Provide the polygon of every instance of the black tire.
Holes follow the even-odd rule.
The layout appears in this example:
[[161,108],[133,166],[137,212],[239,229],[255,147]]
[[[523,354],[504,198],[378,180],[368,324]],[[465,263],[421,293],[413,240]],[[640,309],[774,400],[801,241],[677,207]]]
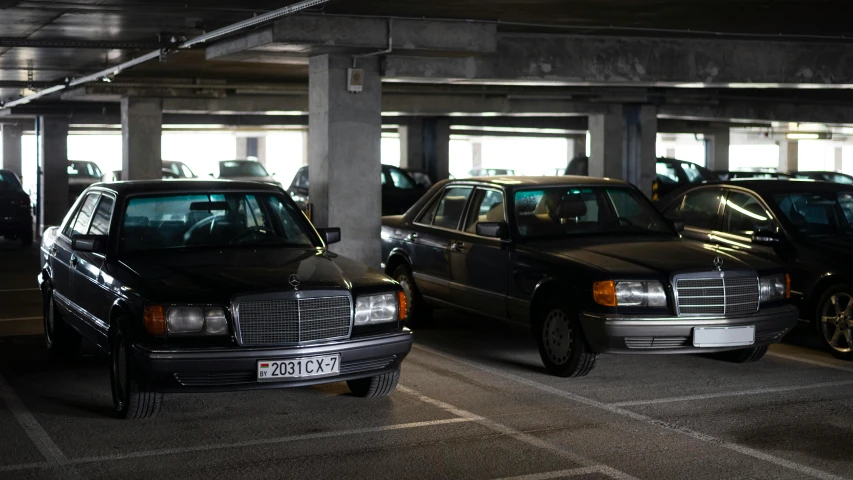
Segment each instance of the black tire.
[[110,375],[114,412],[118,418],[127,419],[149,419],[154,417],[161,411],[164,398],[164,394],[141,387],[139,380],[140,376],[131,354],[131,345],[124,326],[128,318],[120,318],[110,337]]
[[750,363],[759,361],[764,357],[770,346],[758,346],[758,347],[722,352],[715,354],[715,357],[721,360],[733,363]]
[[576,314],[568,306],[561,302],[551,302],[538,310],[534,332],[542,361],[550,374],[561,377],[582,377],[590,373],[596,364],[598,354],[591,351]]
[[56,308],[55,301],[53,297],[53,291],[49,286],[44,290],[43,301],[43,322],[45,346],[50,354],[65,356],[72,356],[78,352],[82,339],[80,334],[75,329],[68,325]]
[[354,396],[364,398],[372,398],[386,396],[394,392],[397,386],[400,376],[400,369],[399,367],[393,372],[361,379],[347,381],[347,384]]
[[408,312],[406,325],[412,327],[421,327],[427,325],[430,321],[432,317],[432,310],[425,302],[416,284],[411,270],[408,265],[403,264],[397,267],[392,274],[393,278],[400,283],[405,293],[408,307]]
[[845,360],[853,360],[853,304],[853,286],[841,284],[831,287],[820,297],[815,313],[815,328],[819,339],[826,349],[837,358]]

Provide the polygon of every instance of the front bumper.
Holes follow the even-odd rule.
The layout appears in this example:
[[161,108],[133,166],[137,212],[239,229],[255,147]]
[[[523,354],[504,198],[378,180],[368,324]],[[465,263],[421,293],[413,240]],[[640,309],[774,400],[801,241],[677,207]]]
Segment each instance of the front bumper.
[[585,313],[579,317],[587,340],[593,351],[601,353],[658,354],[671,354],[713,352],[740,349],[749,347],[702,348],[693,346],[693,331],[695,327],[714,327],[755,326],[755,341],[753,346],[762,346],[779,342],[785,334],[795,326],[799,315],[796,307],[789,305],[761,310],[754,315],[731,317],[682,317],[660,316],[647,317]]
[[[303,347],[292,347],[177,349],[163,349],[149,348],[140,345],[134,346],[134,356],[138,370],[138,379],[152,389],[163,392],[224,391],[294,387],[338,382],[374,376],[396,370],[410,351],[413,341],[412,333],[407,329],[402,332]],[[257,361],[262,360],[281,360],[322,355],[340,353],[340,375],[273,382],[257,382]]]

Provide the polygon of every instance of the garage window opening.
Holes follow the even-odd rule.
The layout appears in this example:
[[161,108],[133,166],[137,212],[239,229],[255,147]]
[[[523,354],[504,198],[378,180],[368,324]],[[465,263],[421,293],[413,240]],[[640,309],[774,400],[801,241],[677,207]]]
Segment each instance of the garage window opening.
[[308,227],[300,212],[286,200],[274,194],[246,194],[230,193],[134,197],[129,200],[121,223],[120,250],[124,253],[152,251],[168,249],[247,247],[265,246],[311,248],[319,246],[319,242]]

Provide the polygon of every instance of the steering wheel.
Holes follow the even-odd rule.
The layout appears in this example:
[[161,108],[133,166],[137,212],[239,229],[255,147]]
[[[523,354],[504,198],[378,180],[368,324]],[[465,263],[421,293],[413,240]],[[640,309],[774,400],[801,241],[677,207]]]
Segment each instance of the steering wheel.
[[228,244],[238,243],[250,235],[253,237],[260,235],[258,236],[268,236],[269,232],[268,228],[261,226],[252,226],[243,231],[231,239]]

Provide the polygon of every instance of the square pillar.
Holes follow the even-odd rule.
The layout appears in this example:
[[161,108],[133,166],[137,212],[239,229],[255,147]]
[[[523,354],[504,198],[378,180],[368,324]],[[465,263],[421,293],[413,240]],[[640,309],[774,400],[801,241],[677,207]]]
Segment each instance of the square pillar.
[[266,165],[266,137],[237,137],[236,147],[236,153],[237,159],[247,159],[253,156],[261,165]]
[[596,177],[605,177],[624,180],[633,184],[649,197],[652,193],[652,185],[656,178],[655,168],[656,162],[657,112],[656,107],[648,105],[627,104],[625,105],[610,105],[605,113],[589,116],[589,128],[591,143],[588,175]]
[[472,153],[472,169],[482,168],[483,161],[482,154],[483,146],[481,137],[476,137],[471,139]]
[[843,168],[843,147],[839,146],[834,149],[834,171],[838,172],[842,172]]
[[427,173],[435,182],[449,178],[449,159],[450,127],[450,118],[431,117],[424,119],[423,127],[423,138],[424,168]]
[[705,135],[706,168],[713,171],[729,171],[730,128],[724,128],[713,131],[715,132]]
[[122,157],[122,180],[162,179],[162,158],[161,154],[162,122],[162,99],[152,98],[123,97],[121,101],[122,141],[123,148]]
[[69,119],[60,117],[42,117],[42,140],[41,144],[42,176],[43,187],[41,188],[42,196],[41,203],[43,227],[56,226],[60,225],[71,205],[69,190],[67,147],[69,124]]
[[311,181],[309,188],[310,201],[313,205],[312,220],[317,227],[340,227],[342,231],[342,242],[331,247],[335,252],[377,267],[381,259],[380,240],[381,218],[381,167],[380,150],[382,123],[381,112],[381,81],[379,73],[379,59],[374,57],[359,59],[358,68],[364,69],[365,78],[362,92],[355,94],[347,92],[347,69],[352,66],[352,57],[348,55],[320,55],[309,58],[309,165]]
[[0,126],[2,130],[2,156],[0,166],[4,169],[12,171],[20,178],[22,177],[22,160],[21,145],[22,127],[18,124],[4,124]]
[[799,147],[798,140],[786,140],[788,139],[778,142],[779,148],[779,159],[778,170],[784,172],[793,172],[798,170],[798,151]]
[[571,162],[575,157],[582,156],[586,156],[586,135],[573,135],[566,138],[567,142],[567,162]]
[[406,125],[401,125],[397,128],[400,139],[400,164],[401,168],[425,172],[424,160],[423,139],[423,119],[414,116]]

